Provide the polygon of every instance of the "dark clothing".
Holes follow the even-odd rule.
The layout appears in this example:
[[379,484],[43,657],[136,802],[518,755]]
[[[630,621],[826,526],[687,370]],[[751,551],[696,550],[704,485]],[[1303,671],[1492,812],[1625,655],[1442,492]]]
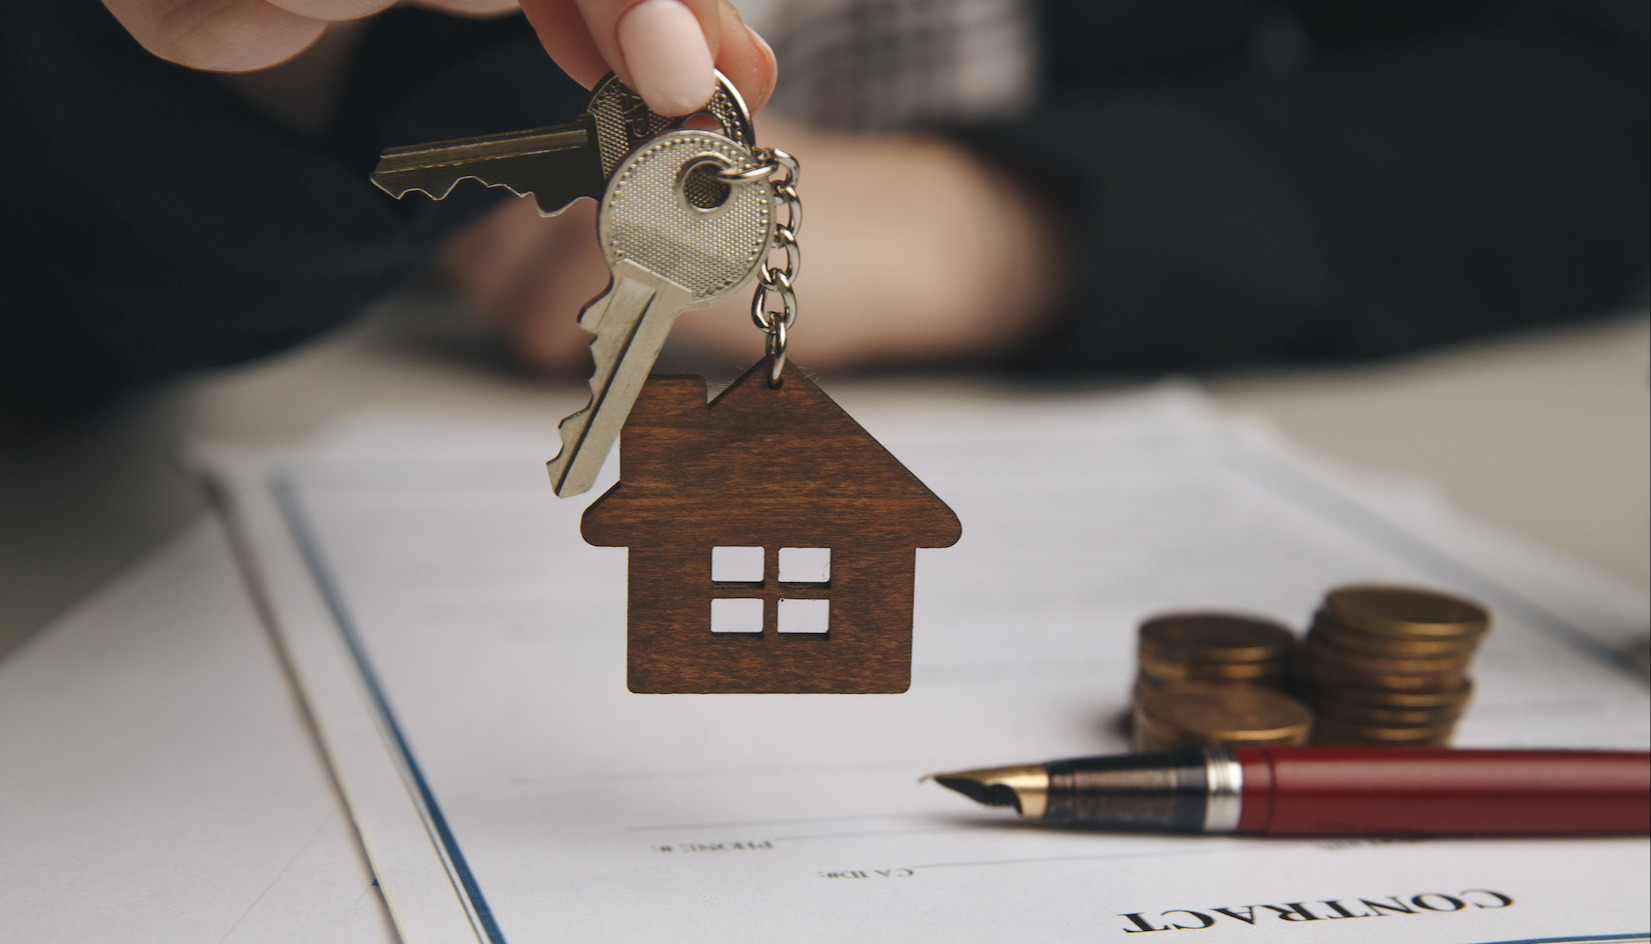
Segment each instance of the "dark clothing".
[[1274,4],[1159,0],[1153,3],[1065,3],[1051,6],[1044,30],[1051,54],[1045,101],[1025,121],[972,139],[1035,180],[1065,217],[1082,283],[1059,329],[1029,353],[1032,363],[1069,369],[1201,369],[1259,362],[1389,355],[1502,329],[1572,318],[1627,303],[1648,269],[1651,160],[1651,6],[1632,2],[1443,2],[1439,0],[1297,0],[1285,19]]
[[[1011,126],[952,129],[1043,193],[1062,225],[1078,285],[1058,327],[1016,356],[1018,366],[1079,371],[1203,368],[1289,359],[1380,356],[1506,327],[1570,318],[1623,302],[1646,272],[1651,151],[1647,5],[1626,0],[1524,2],[1159,0],[1150,3],[1073,0],[1044,8],[1045,93],[1035,109]],[[0,264],[0,413],[71,413],[168,377],[282,350],[327,330],[413,279],[445,237],[493,203],[499,192],[463,186],[445,201],[391,200],[366,182],[378,151],[386,146],[557,123],[577,114],[585,94],[556,70],[520,18],[482,23],[394,10],[371,27],[330,128],[313,141],[286,131],[237,98],[216,77],[168,65],[143,52],[96,0],[0,0],[0,192],[12,237]]]

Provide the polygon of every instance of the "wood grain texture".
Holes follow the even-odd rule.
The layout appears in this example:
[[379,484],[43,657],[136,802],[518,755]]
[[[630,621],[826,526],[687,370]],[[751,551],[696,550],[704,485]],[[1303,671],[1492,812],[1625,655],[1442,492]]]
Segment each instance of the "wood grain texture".
[[[595,501],[583,515],[582,534],[591,545],[629,547],[627,663],[629,690],[642,693],[896,693],[909,689],[916,547],[949,547],[961,537],[961,525],[949,508],[794,366],[786,366],[779,388],[768,387],[762,361],[708,405],[702,377],[660,376],[648,380],[621,433],[620,482]],[[711,573],[712,547],[764,547],[765,565],[761,582],[714,584]],[[711,633],[711,600],[719,598],[761,599],[764,610],[762,633]],[[777,562],[779,548],[830,548],[828,583],[780,583]],[[775,620],[780,599],[829,599],[829,629],[823,634],[779,633]]]

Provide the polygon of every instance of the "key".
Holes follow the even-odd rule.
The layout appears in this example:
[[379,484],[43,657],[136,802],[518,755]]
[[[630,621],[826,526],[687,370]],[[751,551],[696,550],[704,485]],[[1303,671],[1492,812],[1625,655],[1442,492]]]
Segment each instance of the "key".
[[681,130],[660,135],[616,168],[598,209],[598,236],[613,277],[606,291],[582,310],[579,324],[597,335],[590,346],[595,362],[589,404],[560,422],[561,452],[547,464],[555,492],[562,497],[590,489],[679,313],[712,305],[750,282],[776,236],[772,186],[764,179],[725,182],[704,171],[752,168],[757,162],[750,148],[710,131]]
[[[503,186],[519,196],[534,195],[541,216],[554,216],[580,197],[599,198],[615,168],[638,147],[662,132],[685,125],[697,117],[666,118],[650,111],[640,97],[611,74],[594,89],[583,115],[567,125],[385,149],[370,180],[397,199],[416,189],[437,200],[443,199],[461,179],[475,179],[488,186]],[[718,72],[716,91],[702,113],[719,123],[724,135],[750,148],[755,146],[751,121],[738,91]]]

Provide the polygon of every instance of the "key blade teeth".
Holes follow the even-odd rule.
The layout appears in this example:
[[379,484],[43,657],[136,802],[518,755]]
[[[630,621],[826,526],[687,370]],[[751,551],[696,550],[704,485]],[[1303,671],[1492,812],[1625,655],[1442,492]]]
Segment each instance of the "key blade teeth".
[[[561,447],[557,455],[546,464],[555,494],[559,497],[568,497],[586,492],[593,486],[595,478],[612,447],[610,442],[596,462],[587,461],[576,469],[575,464],[579,455],[586,450],[589,432],[611,378],[603,378],[599,371],[587,379],[591,394],[584,407],[560,420],[558,431]],[[599,333],[592,341],[593,354],[600,359],[601,353],[593,350],[602,339]]]
[[539,217],[546,218],[557,216],[566,210],[581,197],[577,196],[570,199],[559,198],[536,190],[534,194]]
[[681,306],[669,302],[657,307],[658,288],[626,278],[617,278],[603,294],[589,304],[585,310],[601,312],[590,348],[596,366],[588,382],[591,395],[585,407],[563,419],[558,427],[562,449],[547,465],[555,493],[564,497],[590,490],[622,431],[623,426]]
[[541,216],[556,215],[581,196],[599,196],[605,184],[591,121],[587,117],[569,125],[385,149],[370,178],[375,185],[398,200],[416,189],[435,200],[445,199],[459,182],[470,178],[488,187],[501,187],[520,197],[536,195]]
[[[381,169],[373,173],[370,178],[371,182],[384,192],[398,200],[413,192],[419,192],[434,200],[443,200],[464,177],[454,177],[443,186],[437,183],[422,182],[416,179],[417,175],[407,172],[393,170],[385,171]],[[412,180],[400,179],[410,176],[416,178]],[[470,179],[481,180],[471,175]]]
[[[375,172],[370,179],[379,188],[393,197],[400,199],[412,192],[419,192],[437,201],[444,200],[463,180],[473,180],[489,188],[503,188],[518,197],[532,196],[532,190],[520,190],[508,183],[491,181],[475,173],[458,173],[454,176],[434,179],[423,179],[426,175],[412,171],[393,171],[387,172]],[[411,177],[411,180],[397,179]]]
[[580,442],[588,425],[591,405],[587,404],[585,408],[561,421],[558,428],[562,445],[559,454],[547,463],[547,468],[554,492],[559,497],[568,497],[588,491],[594,483],[595,473],[579,476],[574,475],[575,470],[570,467],[577,452],[576,444]]
[[571,195],[546,189],[524,189],[507,182],[494,182],[474,173],[459,174],[450,178],[430,179],[425,175],[411,171],[392,170],[388,172],[376,172],[370,179],[380,190],[399,200],[414,192],[421,193],[436,201],[445,200],[462,181],[474,181],[488,188],[502,188],[517,197],[534,196],[539,215],[546,218],[558,215],[586,194]]

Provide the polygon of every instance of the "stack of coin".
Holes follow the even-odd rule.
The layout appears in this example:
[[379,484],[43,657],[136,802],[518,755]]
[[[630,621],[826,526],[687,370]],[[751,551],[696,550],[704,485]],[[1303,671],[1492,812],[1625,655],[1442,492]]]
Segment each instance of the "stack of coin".
[[1308,744],[1314,717],[1305,705],[1286,694],[1253,685],[1199,682],[1173,682],[1141,694],[1135,701],[1133,720],[1134,749],[1141,752],[1210,747],[1240,748]]
[[1297,643],[1292,631],[1270,620],[1218,612],[1186,612],[1160,615],[1142,622],[1138,637],[1138,668],[1131,725],[1136,750],[1160,750],[1178,747],[1252,746],[1305,743],[1313,720],[1308,708],[1279,691],[1287,682]]
[[1172,683],[1190,681],[1241,683],[1281,689],[1285,684],[1296,645],[1294,634],[1282,625],[1263,619],[1232,614],[1191,612],[1166,614],[1151,618],[1141,624],[1138,637],[1138,674],[1135,692],[1137,696]]
[[1481,639],[1488,632],[1489,616],[1481,606],[1436,592],[1399,587],[1351,586],[1329,592],[1315,618],[1300,657],[1301,693],[1317,714],[1314,744],[1447,746],[1473,689],[1466,671]]

